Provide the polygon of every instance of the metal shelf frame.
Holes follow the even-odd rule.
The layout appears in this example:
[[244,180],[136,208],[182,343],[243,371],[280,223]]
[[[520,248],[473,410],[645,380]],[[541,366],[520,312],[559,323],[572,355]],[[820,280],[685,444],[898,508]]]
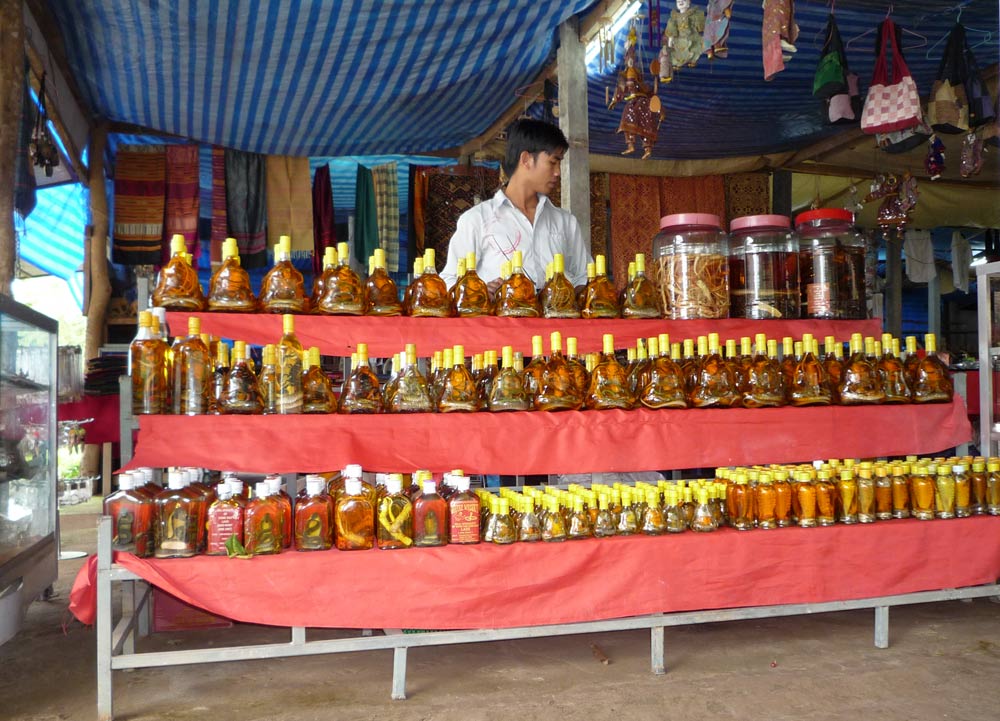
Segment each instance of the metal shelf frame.
[[996,456],[1000,435],[993,428],[994,421],[993,406],[993,375],[991,357],[997,349],[991,346],[994,321],[991,299],[991,280],[995,278],[1000,279],[1000,261],[976,266],[979,361],[980,427],[980,435],[979,454],[985,456]]

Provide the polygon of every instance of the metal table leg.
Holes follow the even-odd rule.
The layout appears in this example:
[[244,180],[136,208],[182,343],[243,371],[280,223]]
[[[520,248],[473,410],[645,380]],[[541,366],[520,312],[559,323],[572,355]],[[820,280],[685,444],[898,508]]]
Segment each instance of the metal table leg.
[[875,609],[875,622],[874,643],[877,648],[884,649],[889,647],[889,606],[877,606]]
[[394,647],[393,670],[393,675],[391,697],[394,700],[406,700],[406,693],[405,689],[406,681],[407,647]]
[[661,675],[665,674],[665,663],[664,659],[665,643],[665,626],[655,626],[650,629],[651,637],[651,669],[654,674]]
[[97,597],[97,619],[96,628],[97,650],[97,708],[99,721],[111,721],[113,715],[112,670],[111,666],[112,636],[111,586],[110,573],[112,553],[111,548],[111,519],[103,516],[99,522],[98,544]]

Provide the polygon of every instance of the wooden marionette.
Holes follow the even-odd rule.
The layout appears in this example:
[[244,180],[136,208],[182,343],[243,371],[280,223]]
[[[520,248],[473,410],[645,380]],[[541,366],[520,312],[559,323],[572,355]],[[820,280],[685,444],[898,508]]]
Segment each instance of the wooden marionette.
[[[663,45],[668,48],[670,63],[675,70],[685,66],[694,67],[703,51],[703,41],[702,34],[705,30],[705,13],[700,7],[692,6],[691,0],[676,0],[676,7],[671,12],[663,37]],[[661,79],[664,72],[663,64],[661,60]]]
[[642,139],[643,149],[642,159],[650,158],[657,137],[661,116],[659,108],[659,99],[655,97],[645,82],[641,61],[638,56],[636,29],[634,23],[629,31],[626,41],[622,68],[619,73],[615,94],[607,107],[611,109],[623,102],[621,119],[617,132],[625,134],[626,148],[621,154],[626,155],[635,152],[636,135]]
[[716,58],[726,58],[728,54],[728,39],[730,27],[730,19],[732,12],[733,0],[708,0],[706,11],[703,45],[704,53],[710,60]]

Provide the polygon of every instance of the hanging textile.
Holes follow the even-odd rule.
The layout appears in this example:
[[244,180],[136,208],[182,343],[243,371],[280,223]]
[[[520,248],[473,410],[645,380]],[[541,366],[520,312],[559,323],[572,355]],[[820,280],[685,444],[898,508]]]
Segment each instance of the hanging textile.
[[210,259],[212,263],[217,263],[222,261],[221,253],[224,241],[228,235],[226,185],[226,151],[221,148],[212,148],[211,226],[211,252]]
[[745,216],[770,213],[770,177],[765,173],[737,173],[724,176],[725,184],[725,216],[730,223],[733,219]]
[[428,175],[436,169],[431,166],[410,166],[409,198],[410,220],[410,231],[408,235],[408,258],[413,258],[423,253],[425,240],[426,211],[428,204]]
[[117,263],[128,265],[160,264],[162,258],[163,232],[165,208],[166,154],[163,145],[119,146],[115,165],[114,188],[114,214],[112,260]]
[[291,237],[292,261],[311,261],[314,245],[314,237],[312,213],[312,191],[308,157],[300,157],[268,155],[265,162],[266,170],[267,239],[269,247],[276,245],[283,234]]
[[[398,180],[396,161],[371,168],[375,197],[379,243],[381,248],[385,250],[387,270],[391,272],[399,272],[400,242]],[[358,258],[365,264],[368,258]]]
[[909,280],[920,283],[927,283],[936,277],[936,267],[932,239],[929,231],[906,229],[903,249],[906,262],[906,273]]
[[955,230],[952,235],[951,248],[951,261],[955,288],[966,294],[969,290],[969,277],[973,256],[970,244],[959,231]]
[[[628,281],[627,271],[628,263],[634,261],[636,253],[650,254],[652,240],[659,229],[660,213],[660,179],[653,176],[638,176],[613,174],[609,177],[611,210],[611,254],[608,266],[617,287],[622,289]],[[651,262],[647,267],[653,267]]]
[[18,122],[17,142],[14,171],[14,209],[24,220],[36,206],[36,183],[29,148],[32,137],[35,107],[31,97],[27,80],[28,67],[26,63],[25,72],[25,82],[22,101],[21,112]]
[[591,256],[595,257],[599,254],[608,255],[608,232],[609,224],[608,211],[609,177],[607,173],[591,173],[590,180]]
[[227,149],[225,153],[225,179],[227,218],[230,235],[237,240],[242,266],[247,269],[264,266],[267,260],[265,226],[267,221],[265,195],[265,164],[263,155]]
[[425,248],[435,248],[437,261],[442,269],[447,253],[447,248],[456,226],[458,217],[479,202],[493,196],[500,184],[499,170],[478,166],[450,166],[437,169],[428,176],[428,198],[425,216]]
[[313,260],[313,270],[316,275],[322,272],[323,257],[326,247],[336,247],[337,241],[331,177],[329,164],[325,163],[315,171],[312,189],[313,225],[314,237]]
[[796,49],[794,45],[800,31],[794,20],[794,0],[764,0],[763,5],[762,40],[764,79],[770,80],[785,68],[785,63]]
[[161,265],[169,261],[170,240],[174,234],[183,234],[188,251],[194,258],[193,262],[196,268],[200,250],[198,240],[198,222],[200,202],[200,176],[199,149],[197,145],[168,145],[166,149],[166,190],[163,247],[161,254]]
[[378,228],[378,217],[373,176],[372,171],[364,166],[359,165],[357,172],[355,208],[354,248],[352,250],[355,258],[360,262],[367,264],[367,259],[379,245]]

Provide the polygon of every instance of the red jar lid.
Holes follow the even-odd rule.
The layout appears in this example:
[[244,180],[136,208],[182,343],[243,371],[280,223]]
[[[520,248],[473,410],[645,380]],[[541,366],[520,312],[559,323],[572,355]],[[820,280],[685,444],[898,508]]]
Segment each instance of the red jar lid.
[[795,220],[796,226],[806,223],[819,220],[836,220],[854,224],[854,215],[851,211],[841,208],[821,208],[804,212],[798,215]]
[[682,226],[709,226],[721,230],[721,222],[717,215],[705,213],[681,213],[661,217],[660,230],[668,228]]
[[782,228],[787,229],[791,227],[791,219],[782,215],[777,215],[761,214],[763,215],[744,216],[733,220],[730,225],[731,233],[740,230],[766,228]]

